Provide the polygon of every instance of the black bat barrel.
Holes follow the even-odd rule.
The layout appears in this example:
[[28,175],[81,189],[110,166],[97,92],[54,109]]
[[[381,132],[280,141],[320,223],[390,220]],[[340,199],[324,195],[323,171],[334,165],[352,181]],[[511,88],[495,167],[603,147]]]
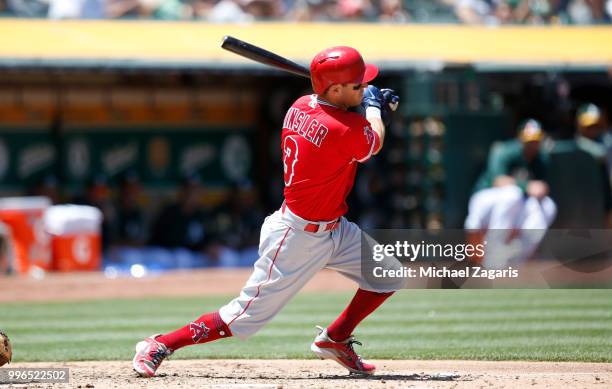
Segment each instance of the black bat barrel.
[[224,49],[244,57],[255,61],[264,64],[301,76],[306,78],[310,78],[309,70],[298,64],[276,54],[231,36],[224,36],[221,47]]

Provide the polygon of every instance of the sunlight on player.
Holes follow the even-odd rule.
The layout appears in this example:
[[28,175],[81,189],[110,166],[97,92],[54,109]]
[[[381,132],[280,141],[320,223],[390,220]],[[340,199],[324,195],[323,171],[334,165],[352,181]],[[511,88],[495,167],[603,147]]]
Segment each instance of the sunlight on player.
[[[215,312],[208,313],[176,331],[163,335],[153,335],[138,343],[132,367],[142,376],[153,376],[163,360],[181,347],[234,336],[244,339],[254,334],[273,318],[287,303],[320,269],[327,268],[334,269],[357,283],[360,288],[344,312],[327,329],[321,328],[310,348],[321,358],[335,360],[352,373],[374,374],[375,366],[363,360],[353,349],[353,344],[359,344],[352,335],[357,325],[385,301],[393,292],[401,287],[403,280],[393,280],[383,289],[369,285],[361,271],[361,229],[342,216],[349,210],[345,201],[353,186],[358,164],[367,160],[381,149],[385,134],[385,126],[382,119],[390,117],[389,104],[397,105],[399,100],[392,90],[382,90],[367,84],[377,76],[379,70],[373,65],[366,65],[358,51],[349,47],[340,46],[326,49],[315,56],[310,66],[314,94],[300,97],[288,111],[284,119],[281,142],[285,185],[284,192],[285,200],[280,209],[266,218],[261,230],[259,258],[254,265],[254,270],[239,296]],[[357,106],[365,108],[365,116],[347,109]]]

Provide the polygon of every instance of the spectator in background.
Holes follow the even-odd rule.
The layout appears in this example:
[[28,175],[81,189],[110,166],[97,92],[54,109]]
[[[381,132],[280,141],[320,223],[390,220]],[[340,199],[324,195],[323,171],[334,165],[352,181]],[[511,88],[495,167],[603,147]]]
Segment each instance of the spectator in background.
[[140,4],[139,9],[141,17],[158,19],[161,20],[182,20],[191,19],[192,15],[193,15],[191,6],[179,0],[140,0]]
[[184,20],[191,19],[193,15],[192,6],[179,0],[104,0],[106,3],[105,13],[111,18],[144,18],[168,20]]
[[100,19],[108,17],[106,13],[107,0],[81,0],[81,18],[86,19]]
[[181,182],[177,195],[176,201],[164,207],[154,221],[151,233],[150,244],[154,246],[160,246],[166,248],[185,248],[194,251],[202,251],[207,245],[209,236],[206,227],[207,216],[201,206],[202,188],[201,182],[199,176],[191,174],[184,177]]
[[193,0],[191,3],[192,11],[194,19],[208,19],[210,14],[216,3],[216,0]]
[[114,243],[127,246],[141,246],[146,243],[147,233],[147,227],[145,221],[144,214],[140,204],[140,199],[142,191],[141,183],[137,174],[133,171],[129,171],[122,177],[120,181],[116,207],[117,211],[117,237]]
[[337,6],[335,0],[298,0],[293,3],[293,7],[289,10],[288,19],[303,22],[329,22],[338,20],[339,16],[337,13]]
[[526,24],[542,24],[550,22],[560,22],[558,14],[562,6],[567,5],[565,0],[458,0],[454,2],[455,12],[459,20],[466,24],[484,24],[488,25],[511,24],[521,23]]
[[511,24],[516,22],[515,15],[515,9],[516,3],[511,5],[508,1],[500,1],[494,9],[494,15],[497,20],[497,24]]
[[375,21],[378,15],[377,11],[372,4],[370,0],[338,0],[337,5],[337,11],[342,21],[360,22],[367,21]]
[[247,14],[251,15],[255,20],[269,20],[278,19],[282,17],[282,4],[277,0],[241,0],[243,8]]
[[106,9],[106,15],[110,18],[138,17],[140,12],[140,0],[107,0]]
[[487,266],[494,268],[503,267],[510,263],[520,263],[530,258],[556,215],[556,205],[549,196],[549,188],[546,179],[547,164],[545,155],[540,146],[545,135],[537,120],[530,119],[520,126],[517,139],[494,144],[490,150],[487,168],[476,185],[476,191],[469,201],[468,214],[465,223],[465,228],[468,232],[468,240],[474,243],[489,242],[482,262]]
[[405,23],[411,20],[406,4],[410,6],[415,21],[438,22],[459,21],[466,24],[482,24],[491,25],[520,23],[527,24],[586,24],[609,23],[612,16],[612,0],[442,0],[411,2],[405,3],[399,0],[123,0],[0,0],[0,12],[21,17],[31,17],[59,19],[140,18],[171,20],[189,20],[196,19],[218,22],[242,23],[257,20],[334,21],[376,21]]
[[579,25],[602,23],[609,23],[612,12],[612,2],[609,0],[573,0],[568,2],[567,8],[567,12],[573,24],[581,24]]
[[460,21],[465,24],[497,24],[497,21],[493,15],[495,9],[495,5],[492,1],[482,0],[456,0],[454,3],[454,7],[455,13]]
[[40,18],[44,18],[47,16],[49,7],[49,0],[6,0],[7,10],[14,15],[20,17]]
[[106,17],[106,0],[48,0],[49,5],[48,18],[53,19],[101,19]]
[[402,0],[380,0],[380,14],[378,18],[380,22],[406,23],[410,21],[410,16],[408,12],[403,8]]
[[111,198],[111,193],[106,176],[102,174],[98,174],[88,181],[84,193],[75,197],[72,202],[78,205],[88,205],[98,208],[102,213],[103,219],[101,228],[102,236],[102,241],[103,251],[107,249],[114,239],[116,235],[116,229],[117,213]]
[[513,11],[515,22],[525,24],[543,24],[549,21],[553,14],[552,6],[548,0],[539,0],[535,1],[531,0],[523,0],[516,3],[516,6]]
[[214,23],[243,23],[253,21],[254,17],[245,11],[242,6],[240,0],[219,0],[210,11],[207,20]]

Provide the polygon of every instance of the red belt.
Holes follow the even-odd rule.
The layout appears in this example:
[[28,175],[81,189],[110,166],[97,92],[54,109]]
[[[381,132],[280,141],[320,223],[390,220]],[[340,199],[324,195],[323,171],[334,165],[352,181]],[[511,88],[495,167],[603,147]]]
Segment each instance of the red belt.
[[[323,231],[330,231],[334,230],[338,227],[339,223],[339,219],[330,223],[322,224],[324,223],[309,223],[304,226],[303,230],[307,232],[315,233],[319,232],[320,228],[324,227]],[[286,209],[286,205],[287,204],[283,203],[281,209],[281,210],[284,215]]]

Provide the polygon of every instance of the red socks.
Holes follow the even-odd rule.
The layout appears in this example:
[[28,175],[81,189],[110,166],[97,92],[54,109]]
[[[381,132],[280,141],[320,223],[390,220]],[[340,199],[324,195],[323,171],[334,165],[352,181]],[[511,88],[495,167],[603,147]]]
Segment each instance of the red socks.
[[157,337],[156,340],[165,345],[172,350],[176,350],[183,347],[190,345],[210,342],[221,338],[233,336],[230,329],[223,321],[217,311],[205,314],[193,322],[173,332]]
[[[218,339],[232,336],[230,329],[223,321],[217,311],[205,314],[193,322],[173,332],[157,337],[156,340],[165,345],[173,351],[189,345],[211,342]],[[327,329],[329,337],[335,341],[342,341],[348,338],[352,333],[357,325],[383,303],[394,292],[380,293],[359,289],[347,307],[342,313]]]
[[347,307],[342,313],[327,329],[328,336],[335,341],[342,341],[348,338],[353,332],[357,325],[377,308],[389,297],[395,292],[391,292],[383,293],[368,291],[359,288],[352,300]]

